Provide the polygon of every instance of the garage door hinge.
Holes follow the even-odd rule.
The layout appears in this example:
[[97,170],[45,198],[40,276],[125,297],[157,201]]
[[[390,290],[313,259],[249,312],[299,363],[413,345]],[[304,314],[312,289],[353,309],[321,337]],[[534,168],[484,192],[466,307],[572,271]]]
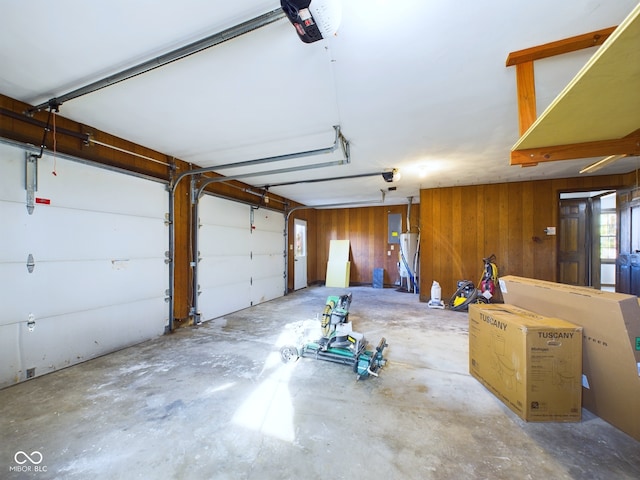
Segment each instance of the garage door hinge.
[[253,279],[251,276],[250,280],[250,284],[252,287],[253,283]]
[[165,258],[164,263],[167,264],[171,263],[171,255],[170,251],[165,251]]
[[38,157],[37,155],[26,152],[25,173],[25,188],[27,193],[26,196],[26,205],[29,216],[33,213],[35,205],[35,193],[37,190],[37,175]]
[[33,256],[34,255],[30,254],[28,256],[26,265],[29,273],[32,273],[34,269],[35,265],[35,261]]

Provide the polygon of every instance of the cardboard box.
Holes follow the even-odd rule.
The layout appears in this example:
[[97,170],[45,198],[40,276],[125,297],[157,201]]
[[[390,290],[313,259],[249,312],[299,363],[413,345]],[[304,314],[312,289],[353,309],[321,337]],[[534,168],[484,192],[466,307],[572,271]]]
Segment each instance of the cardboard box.
[[581,421],[582,328],[564,320],[546,317],[508,304],[470,304],[469,309],[469,372],[509,407],[514,412],[526,421],[551,421],[566,422]]
[[513,276],[506,276],[499,279],[505,301],[523,308],[532,310],[543,315],[554,316],[567,320],[583,327],[583,406],[587,409],[634,438],[640,440],[640,307],[637,296],[622,294]]

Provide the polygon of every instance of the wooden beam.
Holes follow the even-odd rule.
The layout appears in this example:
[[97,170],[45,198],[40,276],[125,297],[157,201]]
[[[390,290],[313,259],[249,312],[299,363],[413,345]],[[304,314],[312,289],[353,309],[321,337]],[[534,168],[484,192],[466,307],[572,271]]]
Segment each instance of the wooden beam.
[[506,62],[507,67],[537,60],[596,46],[601,45],[617,27],[611,27],[576,36],[533,47],[509,53]]
[[636,156],[640,155],[640,128],[629,135],[620,139],[614,139],[580,143],[576,144],[551,146],[511,151],[510,165],[520,165],[524,166],[537,163],[564,160],[596,157],[614,155],[625,155]]
[[517,99],[518,103],[519,125],[519,132],[522,136],[535,121],[537,117],[536,108],[536,96],[535,87],[534,68],[533,61],[527,62],[516,64]]

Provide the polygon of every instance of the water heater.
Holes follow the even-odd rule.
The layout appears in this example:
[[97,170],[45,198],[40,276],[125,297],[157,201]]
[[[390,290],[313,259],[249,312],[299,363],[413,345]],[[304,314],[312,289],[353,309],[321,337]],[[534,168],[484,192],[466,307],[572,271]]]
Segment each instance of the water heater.
[[418,233],[402,233],[400,236],[400,276],[407,279],[408,290],[416,290],[417,284],[416,274],[418,262]]

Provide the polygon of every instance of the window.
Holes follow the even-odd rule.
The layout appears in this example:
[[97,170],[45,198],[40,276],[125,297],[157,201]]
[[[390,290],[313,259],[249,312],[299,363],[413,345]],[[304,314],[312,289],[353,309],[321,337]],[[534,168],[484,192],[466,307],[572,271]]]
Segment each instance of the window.
[[601,250],[600,255],[601,259],[615,260],[617,255],[616,236],[616,220],[617,218],[615,210],[602,210],[600,217],[600,248]]

